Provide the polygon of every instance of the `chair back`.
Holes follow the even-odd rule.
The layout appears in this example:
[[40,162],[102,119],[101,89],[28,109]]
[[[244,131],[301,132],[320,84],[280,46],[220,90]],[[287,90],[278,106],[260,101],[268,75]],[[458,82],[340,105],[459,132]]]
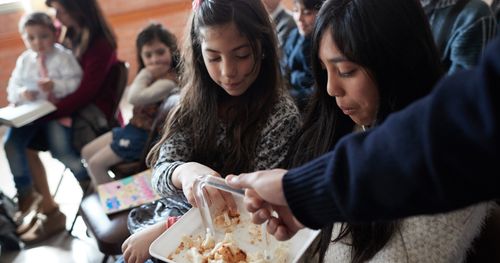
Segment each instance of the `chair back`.
[[127,85],[129,69],[129,64],[123,61],[119,61],[114,64],[110,70],[108,77],[106,80],[108,85],[114,86],[110,95],[112,98],[112,103],[111,108],[113,113],[113,117],[108,121],[111,127],[121,126],[122,120],[121,113],[119,108],[121,100]]

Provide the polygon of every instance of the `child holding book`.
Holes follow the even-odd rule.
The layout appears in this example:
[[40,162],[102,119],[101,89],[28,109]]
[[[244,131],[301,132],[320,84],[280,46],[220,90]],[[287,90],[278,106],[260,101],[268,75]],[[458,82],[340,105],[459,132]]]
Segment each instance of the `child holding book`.
[[27,50],[22,53],[17,60],[15,69],[12,73],[7,89],[9,103],[17,105],[40,99],[44,99],[55,100],[63,97],[75,91],[81,79],[82,74],[82,70],[72,52],[56,42],[56,29],[51,19],[47,14],[40,12],[34,12],[23,17],[19,24],[19,30]]
[[[71,51],[56,43],[56,29],[51,18],[46,14],[39,11],[25,15],[20,21],[19,30],[27,49],[18,58],[7,87],[8,101],[14,105],[19,105],[33,101],[46,99],[53,102],[75,91],[79,85],[82,75],[82,69]],[[10,166],[22,164],[23,170],[19,173],[14,174],[14,181],[18,192],[19,210],[19,219],[24,217],[27,213],[35,208],[43,197],[33,190],[29,171],[27,159],[25,152],[28,143],[38,130],[39,124],[34,123],[18,128],[8,128],[5,137],[5,149]],[[9,154],[13,148],[19,149],[15,155]],[[13,137],[21,137],[25,140],[12,140]],[[65,118],[59,121],[65,123]]]

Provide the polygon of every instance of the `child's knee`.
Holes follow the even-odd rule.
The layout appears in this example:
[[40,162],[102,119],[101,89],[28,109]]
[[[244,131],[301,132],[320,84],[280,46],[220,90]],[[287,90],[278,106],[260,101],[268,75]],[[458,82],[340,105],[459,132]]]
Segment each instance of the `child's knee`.
[[[88,169],[92,171],[93,170],[97,170],[95,169],[101,166],[101,162],[98,158],[94,158],[90,157],[88,159],[84,158],[86,161]],[[82,154],[83,156],[83,153]]]
[[96,173],[94,172],[102,173],[106,172],[109,168],[109,163],[104,159],[94,156],[87,160],[87,169],[91,171],[91,173]]

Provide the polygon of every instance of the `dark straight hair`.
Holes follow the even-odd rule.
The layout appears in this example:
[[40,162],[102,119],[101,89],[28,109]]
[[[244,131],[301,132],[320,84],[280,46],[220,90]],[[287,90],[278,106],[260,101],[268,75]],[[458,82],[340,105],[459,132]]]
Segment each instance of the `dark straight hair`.
[[[427,19],[418,0],[331,0],[325,2],[318,14],[313,35],[312,58],[312,66],[317,88],[308,105],[305,122],[290,151],[288,167],[295,167],[315,158],[333,148],[341,137],[353,131],[355,124],[349,117],[343,114],[337,105],[334,98],[329,96],[326,89],[327,83],[327,72],[322,69],[318,56],[320,40],[326,31],[330,31],[334,42],[344,57],[364,68],[376,84],[380,95],[379,108],[376,118],[376,125],[384,121],[389,114],[400,110],[429,93],[442,74],[439,58]],[[338,241],[350,235],[352,251],[352,262],[363,262],[370,259],[383,248],[398,229],[399,221],[377,222],[365,224],[342,224],[340,235],[334,239]],[[322,230],[321,253],[322,259],[331,239],[332,224]]]
[[[104,37],[113,49],[117,48],[116,38],[99,5],[96,0],[45,0],[46,5],[50,7],[53,2],[61,4],[71,17],[76,20],[81,27],[86,28],[89,32],[89,44],[97,37]],[[68,28],[67,36],[73,40],[79,36],[74,35],[74,29]]]

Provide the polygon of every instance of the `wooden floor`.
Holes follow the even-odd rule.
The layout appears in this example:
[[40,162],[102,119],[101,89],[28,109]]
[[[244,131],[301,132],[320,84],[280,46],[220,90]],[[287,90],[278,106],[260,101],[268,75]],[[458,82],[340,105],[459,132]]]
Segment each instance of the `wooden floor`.
[[[85,223],[78,217],[73,231],[70,235],[67,231],[62,232],[39,244],[25,247],[20,251],[4,253],[0,255],[0,263],[22,263],[33,262],[70,263],[74,262],[79,263],[93,263],[101,262],[104,256],[98,249],[95,240],[87,235]],[[61,186],[55,198],[61,210],[67,217],[66,228],[69,229],[75,217],[82,194],[82,192],[77,182],[69,171],[67,171],[62,182]],[[0,189],[6,194],[10,196],[14,196],[16,192],[9,167],[5,155],[3,144],[3,138],[6,128],[0,125]],[[65,167],[58,161],[52,158],[48,152],[42,152],[40,156],[47,170],[50,189],[54,191]],[[131,106],[123,101],[121,108],[125,120],[129,119],[131,115]],[[107,262],[114,262],[114,258],[110,258]]]

